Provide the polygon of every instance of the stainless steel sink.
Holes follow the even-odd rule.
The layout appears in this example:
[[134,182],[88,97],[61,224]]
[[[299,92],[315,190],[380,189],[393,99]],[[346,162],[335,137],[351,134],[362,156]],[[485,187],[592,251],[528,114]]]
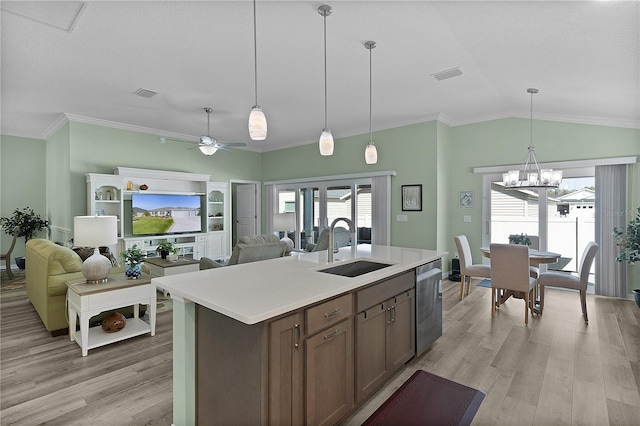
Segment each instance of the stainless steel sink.
[[355,277],[393,265],[384,263],[376,262],[365,260],[364,259],[331,267],[324,269],[318,271],[321,272],[348,277]]

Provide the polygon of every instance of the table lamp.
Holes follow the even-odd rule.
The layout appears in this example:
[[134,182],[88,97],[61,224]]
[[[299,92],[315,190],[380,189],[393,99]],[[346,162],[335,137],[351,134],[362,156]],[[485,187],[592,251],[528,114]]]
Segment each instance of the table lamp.
[[117,244],[117,216],[76,216],[74,219],[74,245],[78,246],[95,247],[94,254],[84,261],[82,268],[82,272],[88,283],[101,283],[106,282],[112,266],[111,261],[106,257],[100,254],[99,250],[99,246],[105,246]]
[[284,231],[284,236],[280,241],[285,242],[286,246],[286,254],[288,254],[292,251],[294,246],[294,242],[288,237],[288,231],[295,230],[295,212],[289,212],[285,213],[278,213],[274,214],[273,219],[273,231]]

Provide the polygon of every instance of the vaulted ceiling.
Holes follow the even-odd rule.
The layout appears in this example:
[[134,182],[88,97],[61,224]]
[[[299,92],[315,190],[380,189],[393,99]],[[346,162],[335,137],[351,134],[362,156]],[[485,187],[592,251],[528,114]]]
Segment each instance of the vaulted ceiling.
[[[266,141],[250,141],[246,125],[254,94],[253,1],[198,1],[2,2],[1,134],[46,138],[65,113],[68,119],[137,130],[181,140],[194,141],[208,129],[204,107],[212,107],[211,134],[221,141],[246,142],[249,149],[263,151],[316,142],[324,125],[323,17],[316,12],[322,1],[257,1],[258,102],[267,115],[269,132]],[[505,117],[530,117],[528,86],[541,90],[534,98],[534,118],[630,127],[640,127],[640,3],[636,1],[494,1],[330,1],[333,12],[327,19],[327,62],[328,124],[336,138],[369,132],[369,52],[362,44],[369,39],[378,43],[372,54],[374,130],[439,119],[452,126]],[[432,74],[458,67],[463,75],[439,81]],[[141,87],[158,93],[149,99],[132,94]]]

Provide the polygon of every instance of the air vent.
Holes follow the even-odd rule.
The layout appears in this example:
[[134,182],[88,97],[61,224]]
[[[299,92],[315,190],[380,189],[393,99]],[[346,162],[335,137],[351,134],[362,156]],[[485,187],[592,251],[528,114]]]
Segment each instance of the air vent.
[[150,90],[142,88],[139,89],[133,93],[135,95],[147,98],[150,98],[156,95],[158,93],[157,92]]
[[450,78],[462,75],[462,73],[458,67],[440,72],[431,75],[435,78],[440,81]]

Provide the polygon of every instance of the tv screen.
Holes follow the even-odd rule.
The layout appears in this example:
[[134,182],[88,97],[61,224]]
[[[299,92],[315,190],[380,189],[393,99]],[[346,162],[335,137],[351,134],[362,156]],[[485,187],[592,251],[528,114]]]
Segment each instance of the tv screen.
[[201,232],[202,227],[201,210],[201,197],[197,195],[146,194],[132,194],[132,235],[152,235],[182,233]]

